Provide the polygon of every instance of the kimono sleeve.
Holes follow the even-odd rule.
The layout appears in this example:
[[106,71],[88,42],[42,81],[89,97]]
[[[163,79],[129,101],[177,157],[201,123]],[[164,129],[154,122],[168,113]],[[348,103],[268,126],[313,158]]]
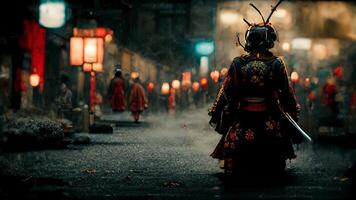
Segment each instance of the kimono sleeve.
[[214,102],[208,113],[211,117],[209,123],[218,133],[223,134],[226,132],[229,127],[231,121],[229,115],[231,115],[231,112],[229,110],[229,104],[231,101],[232,96],[230,95],[234,93],[232,91],[236,88],[237,84],[236,71],[237,59],[235,59],[230,66],[228,73],[219,90],[216,97]]
[[276,85],[279,93],[279,96],[283,109],[287,112],[296,120],[298,120],[300,111],[300,106],[297,101],[295,94],[295,92],[291,85],[290,80],[289,82],[287,68],[284,61],[280,58],[278,58],[276,62],[277,68],[278,69],[277,74],[277,81]]

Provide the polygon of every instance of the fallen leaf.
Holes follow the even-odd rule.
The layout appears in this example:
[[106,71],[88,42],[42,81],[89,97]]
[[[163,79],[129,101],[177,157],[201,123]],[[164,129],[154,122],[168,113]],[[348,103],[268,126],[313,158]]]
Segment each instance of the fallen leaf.
[[83,169],[80,171],[85,172],[87,173],[90,174],[96,173],[96,169],[92,168],[86,168],[88,169]]

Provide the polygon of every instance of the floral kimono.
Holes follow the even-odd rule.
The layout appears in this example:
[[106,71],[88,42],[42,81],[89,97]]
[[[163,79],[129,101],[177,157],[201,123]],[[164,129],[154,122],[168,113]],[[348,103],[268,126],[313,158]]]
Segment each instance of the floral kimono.
[[[287,112],[296,120],[300,110],[295,97],[294,92],[290,86],[285,65],[282,59],[274,56],[269,51],[262,53],[251,54],[235,58],[232,63],[223,84],[220,89],[213,105],[209,112],[211,119],[209,123],[213,126],[218,133],[223,134],[221,139],[211,156],[216,159],[225,160],[224,168],[226,173],[233,173],[238,172],[242,173],[246,170],[259,170],[257,168],[265,168],[269,170],[275,170],[284,171],[286,159],[291,159],[296,157],[292,144],[291,139],[295,138],[296,132],[290,129],[289,125],[284,119],[276,104],[278,98],[284,111]],[[273,94],[279,94],[277,97]]]

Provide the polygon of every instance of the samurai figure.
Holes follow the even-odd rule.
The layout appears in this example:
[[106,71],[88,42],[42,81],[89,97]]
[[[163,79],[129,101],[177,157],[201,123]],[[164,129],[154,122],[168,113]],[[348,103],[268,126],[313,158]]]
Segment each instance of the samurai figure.
[[211,156],[214,158],[224,161],[224,166],[225,174],[240,175],[246,175],[246,173],[285,173],[286,159],[294,159],[296,156],[293,147],[293,142],[299,142],[297,134],[294,130],[292,130],[282,115],[280,108],[297,122],[298,119],[300,107],[296,100],[294,92],[290,85],[285,64],[282,58],[276,56],[269,50],[273,47],[277,37],[277,33],[269,20],[276,8],[281,2],[280,0],[277,5],[273,7],[269,17],[265,21],[259,10],[252,4],[249,4],[258,11],[263,19],[262,23],[251,23],[244,19],[249,26],[245,34],[246,45],[242,45],[237,34],[238,43],[243,47],[247,54],[235,58],[232,62],[227,75],[217,95],[214,103],[209,110],[209,114],[211,117],[209,124],[213,126],[218,133],[223,136]]

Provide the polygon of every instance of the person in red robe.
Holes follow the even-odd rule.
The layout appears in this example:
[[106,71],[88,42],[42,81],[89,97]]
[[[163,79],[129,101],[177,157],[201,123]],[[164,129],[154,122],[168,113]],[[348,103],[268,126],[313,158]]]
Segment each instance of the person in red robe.
[[145,96],[145,92],[143,87],[140,83],[139,78],[136,78],[131,88],[131,93],[129,101],[130,103],[130,109],[135,122],[136,123],[140,122],[139,121],[140,115],[144,110],[146,106],[147,101]]
[[124,80],[122,76],[122,72],[119,68],[115,71],[115,75],[113,79],[111,80],[109,90],[109,98],[111,102],[111,105],[112,111],[116,112],[120,112],[124,111],[126,106],[125,103],[125,94],[124,87],[125,89],[125,84]]

